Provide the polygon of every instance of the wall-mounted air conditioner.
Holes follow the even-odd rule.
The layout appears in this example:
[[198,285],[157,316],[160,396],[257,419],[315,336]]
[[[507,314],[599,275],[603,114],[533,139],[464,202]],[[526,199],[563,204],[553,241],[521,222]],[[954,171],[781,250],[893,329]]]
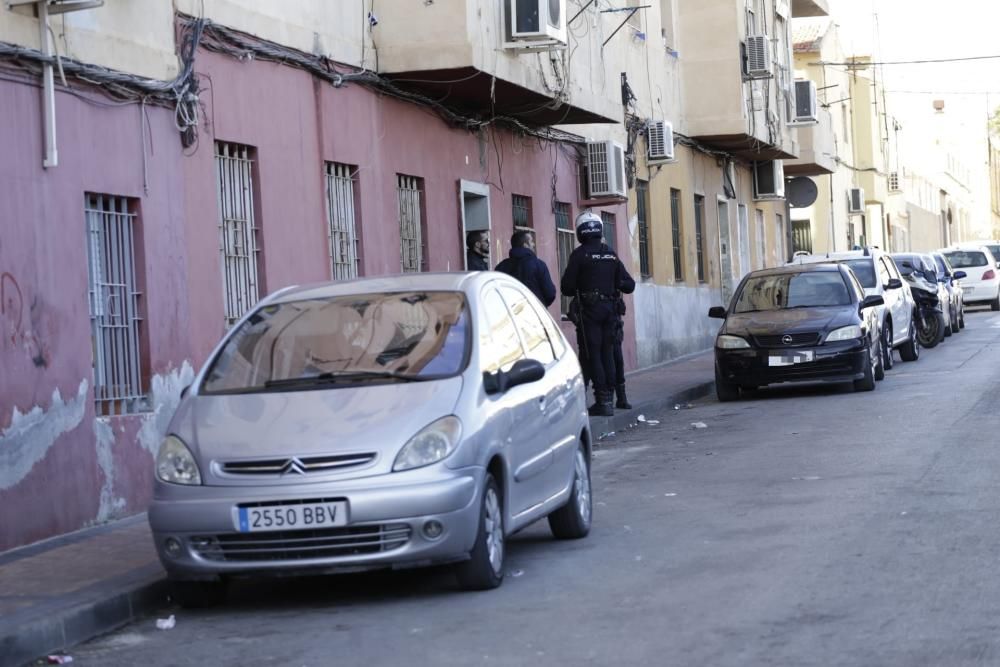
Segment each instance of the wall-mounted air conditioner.
[[865,194],[863,188],[851,188],[848,192],[848,212],[851,214],[860,214],[865,212]]
[[567,41],[567,29],[566,0],[503,0],[507,45],[512,47],[527,46],[565,45]]
[[624,147],[619,143],[612,141],[587,142],[587,172],[588,198],[627,197]]
[[778,160],[753,163],[753,178],[754,200],[784,199],[785,189],[784,191],[785,182],[784,177],[783,162]]
[[808,80],[796,80],[794,83],[794,114],[791,120],[791,124],[798,125],[809,125],[818,123],[817,88],[815,82]]
[[653,120],[648,123],[647,128],[647,158],[651,161],[671,161],[675,159],[674,150],[673,129],[672,125],[669,121],[659,120]]
[[889,173],[888,178],[888,187],[889,191],[895,193],[902,192],[902,187],[900,174],[897,170]]
[[746,75],[750,78],[769,78],[773,76],[773,68],[770,39],[765,35],[751,35],[746,38]]

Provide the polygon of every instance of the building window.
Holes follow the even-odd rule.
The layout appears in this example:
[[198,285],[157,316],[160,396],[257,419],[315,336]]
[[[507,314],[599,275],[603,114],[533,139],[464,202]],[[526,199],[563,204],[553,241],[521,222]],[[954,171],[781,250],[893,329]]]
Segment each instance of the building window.
[[763,269],[766,265],[766,240],[765,217],[764,211],[760,209],[755,209],[756,219],[757,260],[757,269]]
[[695,237],[697,264],[697,278],[700,283],[706,282],[705,275],[704,240],[703,235],[704,215],[705,211],[704,196],[700,195],[694,195],[695,211]]
[[[562,202],[555,202],[555,212],[557,239],[558,267],[558,274],[557,281],[565,271],[571,254],[576,244],[576,240],[570,204]],[[570,297],[562,295],[560,304],[562,314],[568,313]]]
[[674,272],[674,278],[676,282],[683,282],[684,278],[683,269],[682,232],[681,223],[681,191],[676,189],[671,189],[670,194],[671,216],[671,226]]
[[811,222],[808,220],[797,220],[792,222],[792,230],[793,252],[805,252],[812,254]]
[[230,326],[243,316],[259,299],[259,253],[255,215],[254,149],[248,146],[231,143],[215,142],[215,160],[217,172],[217,189],[220,218],[220,252],[224,286],[224,314],[226,326]]
[[332,275],[335,280],[346,280],[358,277],[358,245],[356,233],[355,182],[354,176],[357,168],[337,163],[326,163],[326,184],[328,219],[328,238],[332,269]]
[[649,251],[651,243],[648,218],[649,202],[648,181],[637,180],[636,185],[637,207],[638,244],[640,268],[640,275],[644,278],[649,278],[652,273],[649,256]]
[[611,213],[602,211],[601,216],[603,227],[604,241],[612,251],[616,251],[617,242],[616,229],[616,224],[615,215]]
[[532,202],[530,197],[521,195],[514,194],[512,197],[512,217],[515,230],[533,230],[532,209]]
[[397,174],[397,178],[401,245],[401,269],[403,273],[414,272],[420,272],[423,267],[423,218],[422,214],[423,192],[423,179],[415,177]]
[[89,276],[88,293],[92,335],[95,401],[97,416],[129,414],[147,409],[144,387],[142,355],[145,333],[138,303],[142,294],[139,283],[141,273],[136,255],[138,225],[136,201],[121,197],[87,193],[85,197],[85,214]]

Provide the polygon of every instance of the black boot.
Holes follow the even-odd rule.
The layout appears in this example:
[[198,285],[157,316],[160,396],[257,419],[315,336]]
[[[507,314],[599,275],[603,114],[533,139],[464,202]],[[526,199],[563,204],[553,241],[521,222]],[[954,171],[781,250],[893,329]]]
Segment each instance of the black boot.
[[625,390],[625,383],[616,386],[617,401],[615,407],[619,409],[623,409],[627,410],[633,407],[628,401]]
[[613,416],[614,410],[612,400],[612,392],[605,390],[595,390],[595,403],[588,408],[588,414],[591,416]]

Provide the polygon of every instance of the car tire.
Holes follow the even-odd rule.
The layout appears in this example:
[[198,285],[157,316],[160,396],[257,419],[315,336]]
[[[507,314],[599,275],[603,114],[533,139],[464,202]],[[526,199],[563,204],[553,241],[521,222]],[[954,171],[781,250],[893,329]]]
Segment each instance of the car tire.
[[875,378],[871,360],[871,352],[870,348],[865,357],[865,373],[863,378],[853,382],[853,389],[857,392],[863,392],[875,390],[876,385]]
[[964,303],[961,309],[960,308],[959,319],[959,325],[960,329],[964,329],[966,325],[964,317]]
[[990,302],[990,307],[991,311],[1000,311],[1000,296],[999,296]]
[[182,607],[188,609],[203,609],[218,606],[225,601],[228,590],[228,582],[223,579],[209,581],[169,581],[169,595],[172,600]]
[[951,318],[951,329],[952,333],[959,333],[961,329],[960,325],[959,316],[959,309],[955,308]]
[[891,322],[886,322],[883,327],[883,332],[881,350],[883,361],[883,369],[886,371],[891,370],[894,364],[892,338],[892,326]]
[[912,319],[911,320],[908,340],[899,348],[900,356],[903,361],[912,362],[918,360],[920,355],[920,346],[916,335],[915,326]]
[[715,382],[717,398],[721,402],[731,402],[739,399],[740,395],[740,391],[738,385],[723,378],[717,367],[715,373]]
[[586,537],[589,533],[591,528],[593,504],[590,477],[590,467],[585,446],[582,441],[578,446],[574,459],[574,477],[570,497],[565,505],[548,515],[548,522],[553,535],[559,539],[578,539]]
[[882,381],[885,377],[884,356],[882,352],[883,343],[880,339],[878,342],[877,359],[874,371],[874,379],[877,381]]
[[465,590],[488,590],[496,588],[502,584],[504,577],[505,536],[503,520],[502,497],[492,473],[486,473],[480,509],[480,514],[476,539],[469,559],[456,567],[456,574],[460,587]]

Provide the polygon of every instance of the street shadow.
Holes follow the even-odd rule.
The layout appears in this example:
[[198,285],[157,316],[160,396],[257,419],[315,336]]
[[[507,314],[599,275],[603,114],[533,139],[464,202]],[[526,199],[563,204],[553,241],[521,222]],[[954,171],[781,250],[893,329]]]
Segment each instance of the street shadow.
[[749,403],[772,400],[782,400],[815,397],[826,397],[840,395],[847,395],[855,393],[851,383],[799,383],[784,385],[779,385],[741,392],[740,403]]

